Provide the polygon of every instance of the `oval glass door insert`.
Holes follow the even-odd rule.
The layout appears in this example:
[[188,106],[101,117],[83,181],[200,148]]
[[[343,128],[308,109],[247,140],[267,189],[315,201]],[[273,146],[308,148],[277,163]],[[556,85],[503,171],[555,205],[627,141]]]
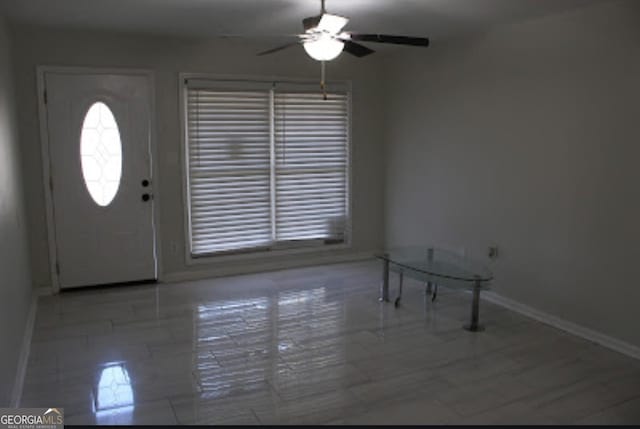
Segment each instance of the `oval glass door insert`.
[[85,184],[90,195],[97,204],[104,207],[109,205],[117,194],[120,184],[122,172],[122,147],[118,125],[112,112],[107,105],[101,102],[96,102],[88,109],[83,122],[80,143],[81,165]]

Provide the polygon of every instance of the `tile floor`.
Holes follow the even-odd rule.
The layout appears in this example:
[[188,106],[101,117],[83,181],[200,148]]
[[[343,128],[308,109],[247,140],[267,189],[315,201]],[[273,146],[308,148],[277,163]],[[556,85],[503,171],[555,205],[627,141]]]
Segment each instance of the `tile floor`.
[[460,328],[468,316],[470,295],[441,289],[436,303],[425,301],[422,285],[407,280],[402,308],[376,301],[381,269],[375,260],[174,284],[131,286],[69,292],[40,299],[21,406],[65,407],[66,424],[436,424],[579,423],[583,424],[640,423],[640,362],[557,330],[485,301],[481,303],[481,319],[487,331],[473,334]]

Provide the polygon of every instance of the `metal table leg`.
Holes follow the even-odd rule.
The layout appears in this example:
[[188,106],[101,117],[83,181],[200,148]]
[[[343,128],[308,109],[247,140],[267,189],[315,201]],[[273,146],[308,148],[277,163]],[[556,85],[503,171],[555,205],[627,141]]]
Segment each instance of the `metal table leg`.
[[426,284],[425,294],[428,298],[430,295],[432,303],[435,300],[437,296],[437,292],[438,288],[437,283],[434,283],[430,281],[427,281]]
[[385,254],[385,259],[383,259],[383,268],[381,284],[379,302],[389,302],[389,263],[388,256],[389,255]]
[[471,310],[471,318],[470,323],[464,326],[465,329],[472,332],[476,332],[483,331],[484,327],[478,323],[479,321],[479,303],[481,287],[481,282],[478,278],[474,284],[473,290],[473,294]]
[[403,282],[403,273],[401,270],[399,273],[399,292],[394,304],[395,307],[398,307],[402,296]]

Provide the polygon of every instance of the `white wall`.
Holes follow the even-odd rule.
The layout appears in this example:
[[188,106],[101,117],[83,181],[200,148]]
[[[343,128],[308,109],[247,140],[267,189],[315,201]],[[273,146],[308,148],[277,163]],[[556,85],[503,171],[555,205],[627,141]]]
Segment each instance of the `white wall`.
[[492,266],[496,276],[495,291],[504,296],[640,347],[640,331],[637,317],[640,297],[640,2],[634,0],[599,4],[559,15],[494,30],[485,34],[433,46],[428,55],[406,54],[387,62],[388,84],[386,215],[386,241],[391,244],[433,242],[467,251],[486,260],[486,247],[496,242],[502,253]]
[[185,274],[196,276],[273,268],[322,260],[331,261],[341,256],[370,252],[382,245],[382,200],[383,178],[381,108],[377,60],[373,57],[369,59],[342,58],[328,66],[328,79],[352,79],[353,89],[353,247],[350,251],[329,252],[307,256],[297,255],[276,261],[261,259],[248,262],[186,266],[184,257],[183,202],[181,173],[178,92],[178,72],[187,72],[264,76],[274,75],[284,77],[319,79],[320,65],[306,56],[300,47],[265,57],[256,57],[255,53],[270,46],[249,44],[246,40],[213,41],[177,39],[18,27],[16,31],[16,77],[19,95],[20,127],[25,154],[24,161],[28,169],[26,184],[34,281],[38,287],[49,285],[48,258],[36,91],[36,65],[113,67],[153,69],[156,78],[157,140],[159,155],[160,216],[162,235],[162,255],[165,279]]
[[20,168],[18,136],[15,121],[16,117],[11,69],[11,43],[5,23],[0,15],[0,407],[5,407],[9,405],[30,307],[32,300],[32,287],[29,271],[25,217],[23,211],[23,197]]

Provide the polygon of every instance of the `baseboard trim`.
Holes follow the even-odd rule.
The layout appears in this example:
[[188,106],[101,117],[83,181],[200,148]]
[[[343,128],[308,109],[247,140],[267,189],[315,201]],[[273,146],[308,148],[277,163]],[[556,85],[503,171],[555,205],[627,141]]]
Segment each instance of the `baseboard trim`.
[[360,261],[373,258],[375,252],[371,251],[361,252],[339,254],[317,255],[299,260],[287,260],[269,261],[258,263],[248,263],[241,266],[217,265],[210,268],[192,271],[185,271],[169,273],[165,273],[160,277],[159,281],[163,283],[170,283],[236,275],[251,274],[262,272],[283,270],[313,266],[318,265],[326,265]]
[[546,324],[580,337],[636,359],[640,359],[640,347],[634,345],[620,340],[604,334],[539,310],[493,292],[483,292],[482,297],[488,301],[504,307]]
[[39,293],[34,291],[32,298],[26,325],[24,330],[24,334],[19,357],[14,384],[11,395],[10,404],[11,407],[19,407],[20,405],[27,368],[34,329],[38,302]]

